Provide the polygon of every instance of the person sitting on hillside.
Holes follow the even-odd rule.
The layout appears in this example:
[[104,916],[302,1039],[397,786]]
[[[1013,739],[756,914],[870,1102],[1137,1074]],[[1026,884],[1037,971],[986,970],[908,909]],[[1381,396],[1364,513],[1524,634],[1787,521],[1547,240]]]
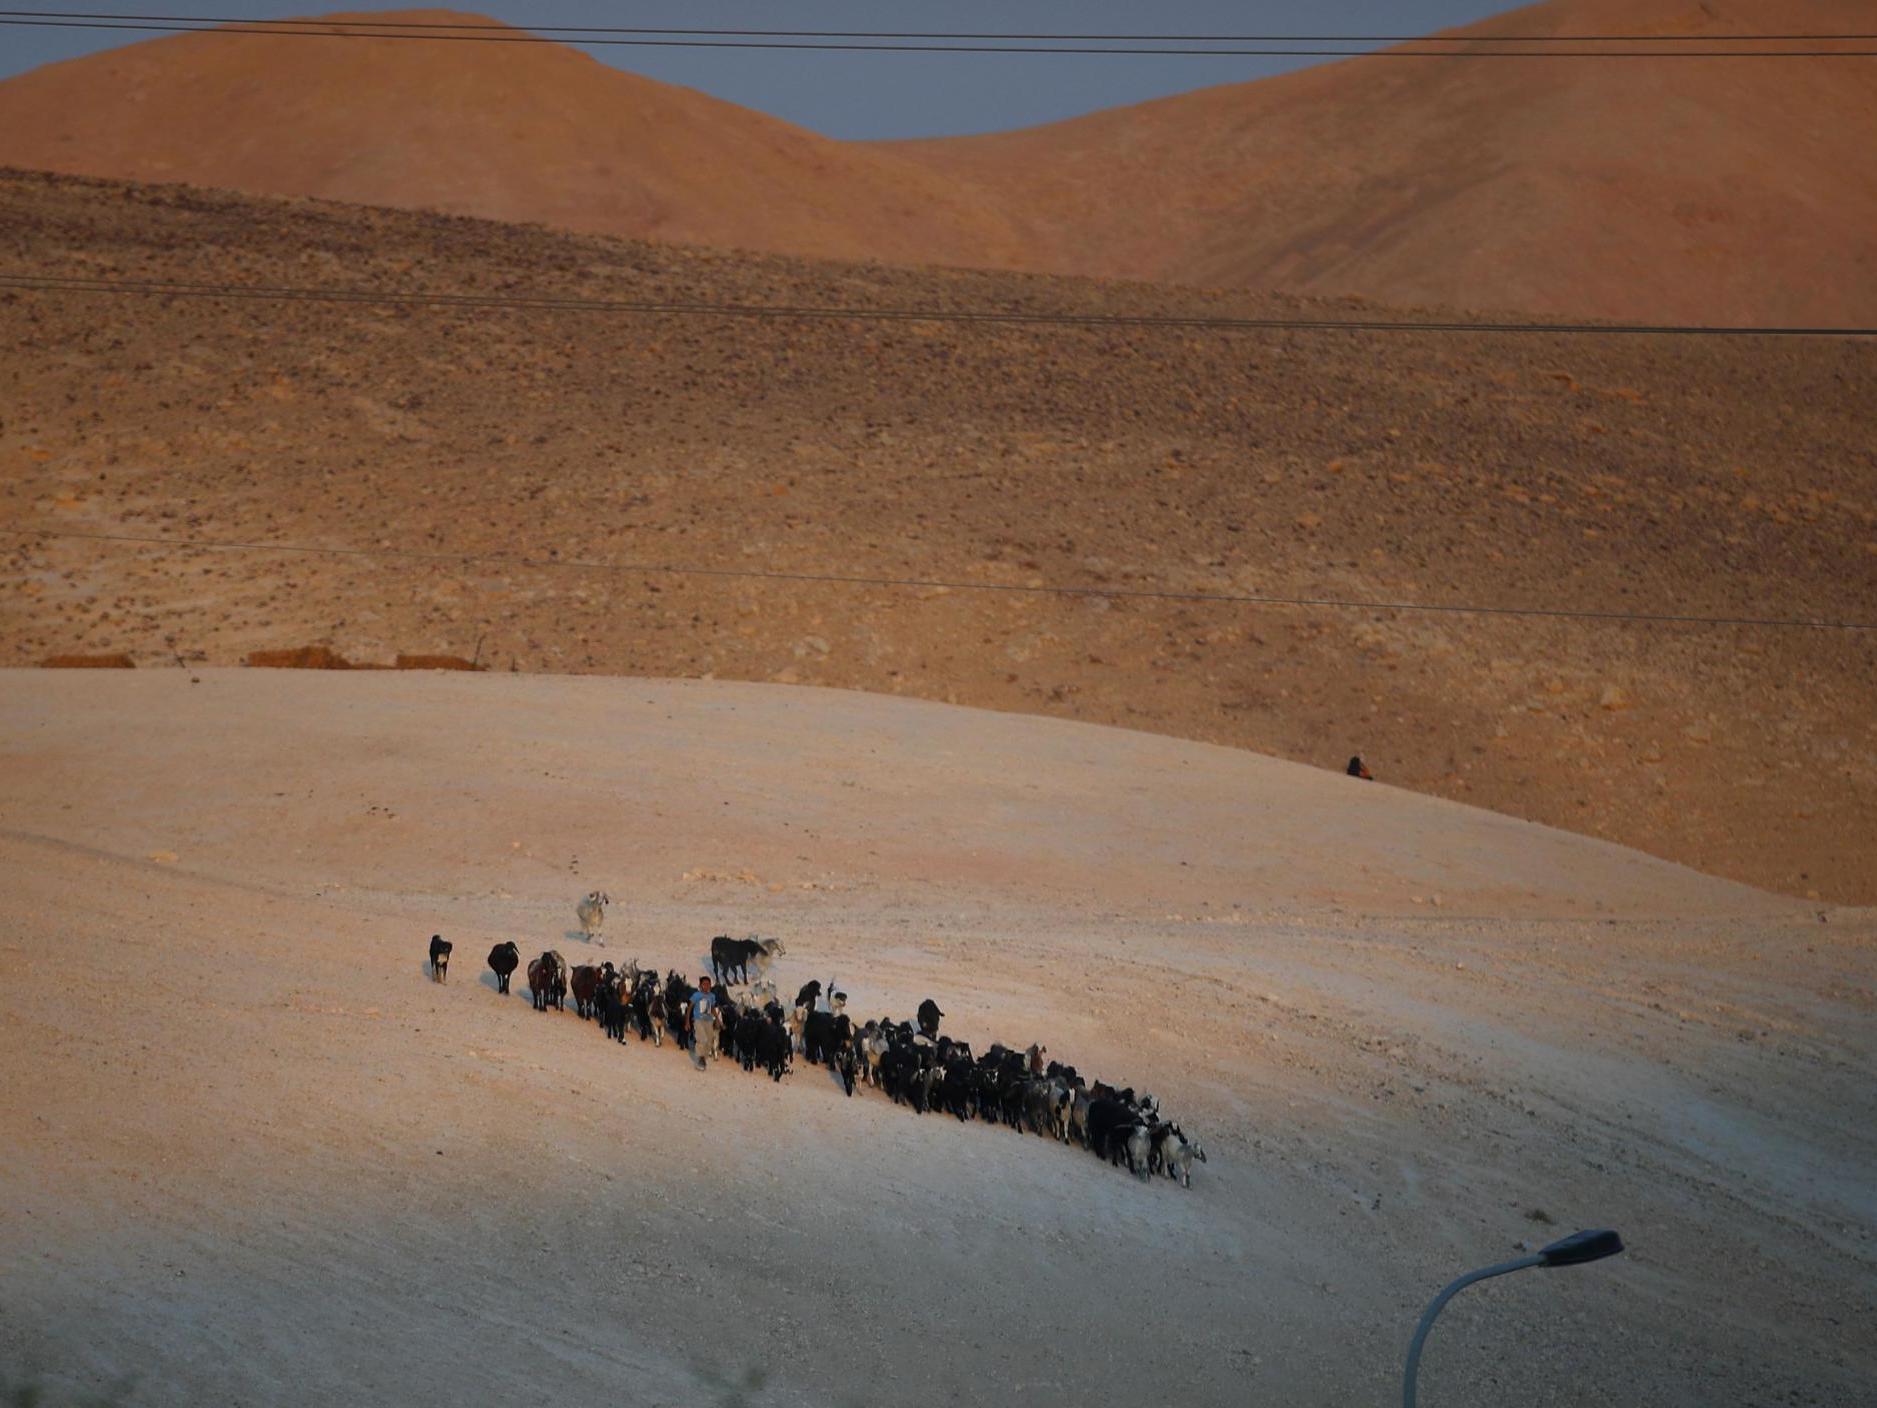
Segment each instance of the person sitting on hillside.
[[1372,774],[1359,756],[1350,757],[1346,770],[1347,775],[1365,780],[1373,780]]

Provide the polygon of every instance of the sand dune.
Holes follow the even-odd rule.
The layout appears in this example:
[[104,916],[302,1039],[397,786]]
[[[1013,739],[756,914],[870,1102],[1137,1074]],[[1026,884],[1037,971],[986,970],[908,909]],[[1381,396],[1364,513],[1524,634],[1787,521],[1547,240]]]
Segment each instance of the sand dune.
[[[1424,1371],[1429,1403],[1860,1403],[1877,1362],[1860,1328],[1873,1268],[1870,916],[1805,911],[1613,847],[1245,754],[1104,729],[825,691],[631,680],[151,671],[1,675],[0,1048],[16,1098],[0,1102],[0,1276],[33,1289],[0,1324],[0,1352],[75,1388],[137,1378],[138,1402],[525,1399],[709,1402],[704,1380],[767,1371],[762,1403],[819,1405],[889,1397],[1064,1404],[1178,1397],[1194,1404],[1387,1402],[1417,1305],[1450,1273],[1583,1223],[1618,1225],[1631,1253],[1594,1271],[1510,1280],[1449,1311]],[[968,1039],[1036,1039],[1085,1067],[1151,1086],[1209,1149],[1192,1190],[1143,1185],[1044,1139],[907,1112],[798,1070],[782,1087],[725,1068],[697,1074],[671,1048],[616,1050],[571,1015],[537,1015],[478,979],[495,938],[566,947],[574,898],[595,884],[615,894],[607,952],[691,967],[721,929],[785,936],[784,981],[836,973],[861,1010],[897,1012],[932,994]],[[448,985],[421,975],[425,939],[439,928],[458,945]],[[1429,880],[1448,887],[1440,912],[1410,902]],[[1707,918],[1648,920],[1663,905]]]
[[[562,46],[288,41],[235,33],[157,38],[0,82],[0,163],[29,168],[426,208],[594,232],[813,256],[1042,271],[1365,296],[1385,301],[1668,321],[1866,325],[1877,319],[1877,178],[1867,134],[1877,123],[1877,80],[1868,61],[1512,61],[1358,59],[991,137],[883,144],[833,142],[745,108],[610,68]],[[1858,0],[1552,0],[1453,34],[1655,33],[1696,39],[1744,32],[1855,31],[1865,10]],[[481,17],[429,9],[391,15],[440,23]]]

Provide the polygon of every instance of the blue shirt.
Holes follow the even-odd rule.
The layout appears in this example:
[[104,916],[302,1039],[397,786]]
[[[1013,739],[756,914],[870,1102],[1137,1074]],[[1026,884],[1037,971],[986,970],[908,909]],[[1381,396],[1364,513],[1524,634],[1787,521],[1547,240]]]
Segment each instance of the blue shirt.
[[712,992],[700,990],[693,994],[690,1003],[693,1020],[702,1018],[712,1011],[716,1003],[716,995]]

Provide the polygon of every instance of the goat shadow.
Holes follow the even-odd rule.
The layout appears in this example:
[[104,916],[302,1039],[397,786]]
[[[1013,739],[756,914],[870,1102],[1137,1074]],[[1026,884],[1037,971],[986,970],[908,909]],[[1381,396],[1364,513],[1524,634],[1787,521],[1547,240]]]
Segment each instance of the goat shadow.
[[[808,1071],[817,1072],[831,1082],[834,1089],[845,1093],[844,1081],[837,1067],[830,1067],[822,1063],[808,1061],[803,1053],[798,1052],[794,1055],[790,1073],[798,1075]],[[856,1084],[856,1092],[863,1087],[857,1075]]]

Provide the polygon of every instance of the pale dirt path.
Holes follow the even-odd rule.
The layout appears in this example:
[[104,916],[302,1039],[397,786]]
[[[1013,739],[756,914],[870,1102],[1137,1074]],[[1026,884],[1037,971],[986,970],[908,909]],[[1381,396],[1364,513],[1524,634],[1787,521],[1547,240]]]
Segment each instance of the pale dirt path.
[[[1812,912],[1592,841],[1247,755],[1105,730],[857,696],[718,684],[235,673],[0,677],[0,1057],[9,1078],[0,1106],[0,1348],[92,1383],[137,1373],[143,1402],[698,1402],[697,1365],[768,1368],[771,1402],[1386,1403],[1417,1304],[1450,1272],[1583,1223],[1621,1226],[1634,1250],[1606,1268],[1504,1281],[1451,1310],[1426,1367],[1427,1403],[1858,1403],[1877,1365],[1872,918]],[[1211,1151],[1190,1192],[1134,1181],[1047,1141],[905,1112],[799,1071],[780,1087],[722,1068],[698,1075],[670,1050],[609,1048],[591,1027],[492,994],[480,961],[496,936],[564,947],[574,897],[593,884],[619,895],[609,953],[695,966],[714,931],[784,934],[783,981],[838,973],[862,1015],[937,996],[962,1036],[1044,1040],[1055,1054],[1155,1090]],[[439,928],[459,945],[449,985],[421,978],[423,940]]]

